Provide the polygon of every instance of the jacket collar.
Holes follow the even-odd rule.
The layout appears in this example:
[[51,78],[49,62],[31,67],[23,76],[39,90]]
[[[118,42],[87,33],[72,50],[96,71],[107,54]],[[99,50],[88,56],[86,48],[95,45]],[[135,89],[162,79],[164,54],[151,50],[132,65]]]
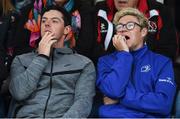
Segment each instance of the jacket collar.
[[135,60],[139,60],[140,59],[145,55],[148,50],[148,49],[147,45],[144,45],[143,47],[135,51],[132,51],[131,53]]
[[73,54],[75,52],[70,48],[56,48],[55,51],[57,54]]

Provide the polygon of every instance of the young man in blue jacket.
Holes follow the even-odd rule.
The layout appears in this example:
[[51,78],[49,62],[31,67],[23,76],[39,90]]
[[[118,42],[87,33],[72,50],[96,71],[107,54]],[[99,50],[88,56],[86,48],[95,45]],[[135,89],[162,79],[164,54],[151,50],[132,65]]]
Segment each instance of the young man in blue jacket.
[[104,95],[104,104],[100,107],[99,112],[99,117],[108,117],[129,118],[133,117],[140,118],[148,118],[169,117],[170,115],[176,88],[176,85],[174,81],[174,74],[171,60],[168,58],[159,54],[156,54],[149,50],[148,49],[145,41],[148,31],[148,21],[142,13],[136,9],[132,8],[125,8],[115,14],[114,21],[116,32],[113,38],[113,45],[116,49],[116,51],[110,54],[104,56],[99,59],[98,64],[98,78],[96,83],[98,87]]

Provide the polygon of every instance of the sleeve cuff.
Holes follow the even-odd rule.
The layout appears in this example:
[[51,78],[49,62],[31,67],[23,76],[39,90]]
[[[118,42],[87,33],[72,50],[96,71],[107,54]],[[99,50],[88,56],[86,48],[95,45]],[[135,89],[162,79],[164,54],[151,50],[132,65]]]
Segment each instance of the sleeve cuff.
[[48,60],[49,60],[49,57],[48,56],[43,54],[39,54],[38,56],[43,57]]

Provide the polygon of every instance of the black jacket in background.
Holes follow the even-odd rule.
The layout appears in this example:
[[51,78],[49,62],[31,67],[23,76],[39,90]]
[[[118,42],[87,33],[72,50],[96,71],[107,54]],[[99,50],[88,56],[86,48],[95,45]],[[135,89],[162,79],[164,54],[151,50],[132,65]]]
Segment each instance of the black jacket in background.
[[94,0],[75,0],[75,2],[79,4],[77,4],[77,9],[79,10],[81,18],[81,29],[80,29],[78,38],[76,42],[75,50],[80,54],[84,55],[90,58],[91,60],[92,58],[92,50],[95,37],[94,34],[95,33],[94,30],[95,25],[94,22]]
[[30,4],[29,4],[26,6],[20,9],[21,14],[20,15],[19,21],[17,26],[16,33],[14,36],[15,42],[16,42],[14,54],[15,56],[18,55],[32,51],[33,49],[34,48],[30,47],[29,43],[30,35],[30,31],[25,28],[24,29],[24,24],[27,22],[29,13],[33,6],[33,2]]
[[10,68],[11,63],[14,56],[14,47],[16,46],[16,42],[15,41],[14,36],[16,32],[16,28],[18,21],[19,15],[17,11],[13,10],[11,11],[9,11],[8,14],[5,15],[1,14],[0,19],[0,87],[2,84],[3,80],[5,80],[7,78]]
[[4,79],[5,80],[6,79],[8,75],[7,68],[4,63],[5,63],[5,51],[0,44],[0,89],[1,87]]
[[[162,19],[163,24],[162,28],[160,32],[160,39],[158,40],[156,40],[155,34],[150,34],[148,35],[147,44],[148,44],[150,49],[155,52],[166,56],[170,58],[174,61],[177,55],[178,48],[177,50],[178,45],[176,33],[175,23],[174,19],[173,14],[170,8],[160,3],[155,1],[156,0],[148,0],[149,9],[155,9],[159,10],[159,13]],[[157,19],[156,16],[155,18],[151,19],[154,20],[156,23]]]
[[180,32],[180,13],[179,15],[180,7],[180,1],[179,0],[175,0],[175,22],[177,30]]

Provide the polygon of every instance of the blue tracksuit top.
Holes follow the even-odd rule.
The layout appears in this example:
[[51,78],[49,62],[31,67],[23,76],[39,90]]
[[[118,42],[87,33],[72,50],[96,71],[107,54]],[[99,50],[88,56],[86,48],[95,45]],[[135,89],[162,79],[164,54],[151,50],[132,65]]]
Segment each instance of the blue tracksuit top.
[[176,85],[174,79],[174,74],[171,60],[166,57],[152,52],[148,49],[146,45],[134,52],[117,51],[111,54],[99,58],[98,65],[98,78],[96,84],[97,86],[105,96],[118,100],[119,102],[115,104],[103,105],[99,108],[99,117],[122,117],[129,118],[133,117],[140,118],[151,117],[149,118],[164,117],[169,117],[171,110],[176,89]]

